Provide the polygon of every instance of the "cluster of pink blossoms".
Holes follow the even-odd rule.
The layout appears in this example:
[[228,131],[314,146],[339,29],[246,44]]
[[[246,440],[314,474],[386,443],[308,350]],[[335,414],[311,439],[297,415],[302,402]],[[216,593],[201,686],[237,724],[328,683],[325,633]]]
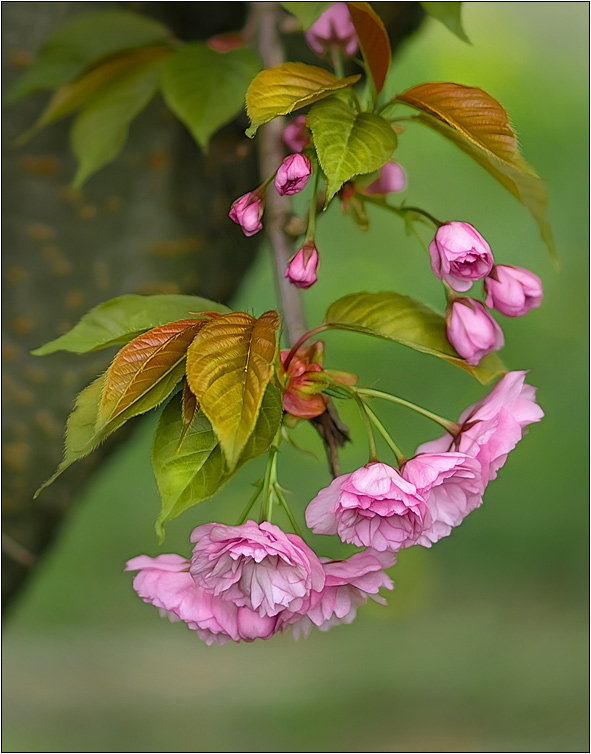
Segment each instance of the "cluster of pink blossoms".
[[[510,317],[521,316],[540,306],[543,296],[542,283],[538,276],[527,269],[510,265],[495,265],[491,250],[487,242],[470,224],[462,222],[449,222],[440,226],[429,248],[433,272],[454,290],[460,292],[468,291],[476,280],[484,279],[486,306]],[[505,346],[501,328],[480,302],[470,297],[457,297],[451,300],[446,316],[447,337],[459,354],[471,365],[477,365],[484,356]]]
[[535,401],[535,388],[525,384],[525,372],[511,372],[501,379],[489,394],[460,415],[458,432],[420,446],[415,457],[405,462],[399,470],[377,461],[336,479],[307,505],[306,523],[317,534],[336,534],[345,542],[367,548],[340,562],[318,557],[298,535],[286,533],[271,523],[249,521],[237,527],[214,523],[195,528],[190,538],[194,545],[191,561],[174,554],[135,557],[127,563],[127,571],[138,571],[133,584],[139,595],[173,621],[183,621],[208,644],[271,638],[274,633],[291,629],[295,637],[308,634],[313,625],[324,631],[337,624],[352,622],[358,607],[370,598],[383,603],[378,593],[381,586],[391,590],[394,585],[384,570],[394,565],[398,550],[417,544],[428,547],[446,535],[482,502],[482,495],[529,424],[540,420],[544,414]]

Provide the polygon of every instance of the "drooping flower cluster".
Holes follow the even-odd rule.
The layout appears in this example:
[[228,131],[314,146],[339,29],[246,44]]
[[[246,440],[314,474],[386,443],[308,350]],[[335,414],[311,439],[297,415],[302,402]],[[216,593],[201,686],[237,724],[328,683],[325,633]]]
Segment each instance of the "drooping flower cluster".
[[[375,460],[351,473],[340,475],[310,502],[306,511],[306,523],[315,534],[337,534],[343,541],[366,548],[345,560],[320,559],[298,535],[283,532],[278,526],[265,521],[257,525],[252,519],[237,527],[214,523],[197,527],[190,536],[194,547],[190,561],[176,554],[137,557],[128,561],[126,571],[138,571],[133,586],[143,600],[154,605],[172,621],[182,621],[208,644],[266,639],[278,632],[291,629],[295,638],[308,635],[314,625],[323,632],[335,625],[353,621],[358,607],[370,599],[383,603],[379,588],[393,589],[393,583],[384,571],[395,564],[398,550],[415,545],[430,547],[462,522],[468,514],[481,505],[483,493],[529,425],[540,420],[544,414],[535,401],[535,388],[525,384],[526,372],[509,372],[486,397],[461,413],[456,432],[419,446],[416,456],[404,462],[399,470]],[[314,354],[305,354],[307,367],[314,374]]]
[[544,413],[535,402],[535,389],[524,384],[526,372],[512,372],[502,378],[488,396],[461,414],[459,432],[454,436],[447,434],[440,439],[420,446],[415,457],[405,462],[399,471],[382,463],[371,463],[352,473],[339,476],[312,500],[306,511],[306,522],[313,532],[320,534],[338,534],[343,541],[384,551],[396,552],[417,543],[427,547],[445,536],[482,502],[483,493],[521,437],[525,426],[541,419]]
[[298,535],[286,533],[273,524],[248,521],[239,527],[213,523],[196,528],[190,538],[195,544],[190,561],[172,553],[155,557],[139,556],[128,561],[126,571],[139,571],[134,580],[134,588],[145,601],[159,608],[161,614],[173,621],[183,621],[208,644],[223,644],[229,640],[250,642],[258,638],[267,639],[277,632],[292,628],[294,636],[307,635],[313,625],[324,631],[337,624],[352,622],[358,606],[365,603],[369,597],[377,601],[383,601],[378,592],[381,586],[391,590],[394,584],[382,570],[395,564],[395,556],[368,551],[354,555],[345,561],[320,560]]
[[[540,306],[543,295],[542,283],[537,275],[527,269],[510,265],[495,265],[490,247],[483,237],[468,223],[453,221],[441,225],[429,247],[433,272],[456,292],[467,292],[474,282],[483,278],[486,295],[486,306],[508,316],[523,316],[532,309]],[[477,365],[484,356],[504,347],[504,337],[500,327],[479,301],[469,297],[451,297],[446,317],[446,327],[448,339],[458,353],[471,365]]]

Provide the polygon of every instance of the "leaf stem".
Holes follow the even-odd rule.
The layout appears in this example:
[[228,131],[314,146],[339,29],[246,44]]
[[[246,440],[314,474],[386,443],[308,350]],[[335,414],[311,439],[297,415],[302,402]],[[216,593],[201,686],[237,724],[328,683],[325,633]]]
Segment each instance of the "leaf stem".
[[278,451],[278,447],[273,444],[269,450],[269,456],[262,489],[263,496],[259,523],[266,521],[270,522],[272,517],[273,499],[275,492],[274,487],[276,483],[276,467]]
[[255,494],[251,498],[239,519],[239,525],[244,524],[251,510],[259,496],[262,490],[263,486],[263,480],[261,480],[255,484]]
[[356,392],[361,396],[381,398],[406,407],[420,414],[442,426],[452,435],[456,435],[459,430],[459,425],[427,410],[409,401],[387,393],[369,388],[359,388]]
[[299,348],[310,338],[319,333],[333,328],[328,324],[324,324],[303,334],[292,347],[287,356],[283,364],[283,368],[287,371],[288,367]]
[[369,447],[370,451],[369,462],[379,461],[378,455],[370,419],[370,411],[357,392],[354,392],[355,399],[365,424],[368,437]]
[[368,195],[362,194],[363,200],[386,209],[396,214],[401,215],[407,212],[414,212],[425,217],[437,227],[441,227],[445,223],[437,219],[430,213],[416,206],[395,206],[387,203],[385,199],[381,199]]
[[275,484],[274,490],[277,497],[279,501],[283,507],[295,534],[296,534],[302,538],[302,535],[297,523],[289,506],[281,488],[278,484]]
[[405,463],[407,459],[400,450],[374,412],[362,401],[366,413],[369,418],[376,428],[380,433],[394,454],[399,467]]

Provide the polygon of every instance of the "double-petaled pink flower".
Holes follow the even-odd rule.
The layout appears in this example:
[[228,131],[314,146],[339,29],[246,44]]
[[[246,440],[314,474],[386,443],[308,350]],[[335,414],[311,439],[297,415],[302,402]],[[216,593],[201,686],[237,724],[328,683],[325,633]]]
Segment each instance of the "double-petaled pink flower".
[[298,536],[285,533],[272,524],[249,521],[241,526],[211,524],[196,528],[192,536],[195,546],[190,561],[172,553],[155,557],[139,556],[128,561],[126,571],[138,571],[133,584],[140,597],[158,608],[162,616],[168,616],[171,621],[182,621],[208,644],[223,644],[229,640],[250,642],[258,638],[267,639],[277,632],[292,627],[295,635],[308,634],[312,624],[326,630],[336,624],[353,620],[357,607],[371,597],[377,601],[382,601],[378,594],[379,587],[392,588],[392,582],[381,570],[394,564],[395,557],[362,552],[346,561],[320,560]]
[[423,530],[430,525],[430,516],[425,500],[418,492],[414,484],[403,478],[397,470],[383,463],[371,463],[351,473],[339,476],[310,502],[306,511],[306,522],[313,532],[319,534],[337,534],[345,542],[372,548],[381,552],[387,550],[393,552],[416,543]]
[[489,394],[475,404],[469,407],[460,415],[459,422],[461,426],[460,431],[455,437],[447,433],[441,438],[423,444],[417,449],[417,453],[444,453],[450,451],[457,451],[476,459],[480,466],[481,477],[484,484],[496,478],[498,469],[504,465],[508,454],[521,439],[525,427],[534,422],[540,421],[544,414],[535,400],[536,388],[525,384],[526,371],[515,371],[507,374],[498,382]]
[[464,453],[454,452],[422,453],[407,461],[402,468],[402,476],[414,485],[425,501],[430,515],[430,522],[423,530],[417,540],[417,544],[429,547],[440,539],[450,534],[452,528],[460,524],[467,515],[481,504],[486,482],[482,477],[480,464],[473,458]]
[[465,292],[472,286],[473,282],[482,278],[489,274],[493,266],[494,261],[489,245],[473,226],[467,223],[454,221],[446,223],[439,227],[434,238],[429,247],[432,267],[436,276],[443,280],[456,291]]

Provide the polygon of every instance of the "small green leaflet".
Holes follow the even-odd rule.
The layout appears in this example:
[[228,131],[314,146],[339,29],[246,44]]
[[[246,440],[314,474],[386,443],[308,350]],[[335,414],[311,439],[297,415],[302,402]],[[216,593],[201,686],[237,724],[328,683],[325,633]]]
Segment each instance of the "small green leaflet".
[[471,43],[463,28],[461,16],[462,12],[462,2],[420,2],[424,9],[428,14],[442,23],[454,34],[463,41],[471,45]]
[[334,3],[330,2],[281,2],[282,6],[299,20],[304,30],[310,28],[318,19],[322,13],[330,7]]

